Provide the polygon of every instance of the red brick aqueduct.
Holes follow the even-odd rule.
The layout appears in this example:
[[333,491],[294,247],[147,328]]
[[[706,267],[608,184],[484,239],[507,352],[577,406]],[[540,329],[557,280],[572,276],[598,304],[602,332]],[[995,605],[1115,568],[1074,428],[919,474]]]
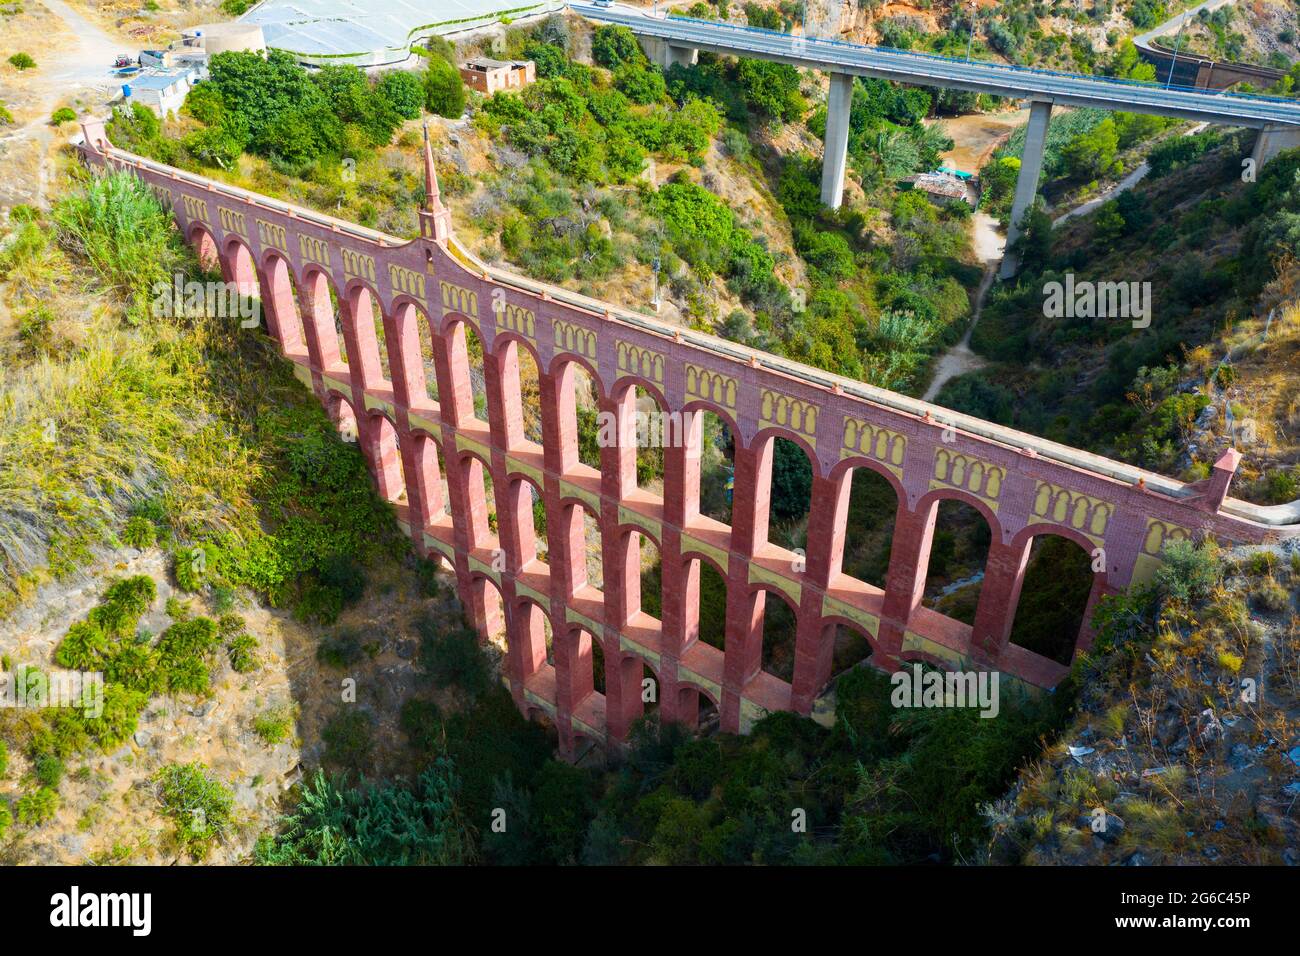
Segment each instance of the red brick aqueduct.
[[[1285,508],[1266,509],[1225,498],[1239,455],[1228,451],[1204,481],[1186,484],[755,351],[484,266],[454,243],[426,137],[427,198],[418,239],[405,241],[156,163],[110,146],[101,120],[83,123],[85,162],[132,170],[171,208],[186,239],[245,293],[261,296],[270,334],[338,423],[353,424],[378,486],[422,554],[445,559],[454,569],[460,598],[483,635],[505,625],[507,683],[521,711],[554,720],[564,754],[593,745],[618,746],[642,710],[642,665],[657,676],[660,718],[695,725],[703,696],[718,709],[722,730],[744,732],[766,712],[785,709],[819,717],[839,625],[868,638],[873,665],[888,669],[916,659],[947,667],[995,668],[1027,685],[1050,689],[1068,672],[1063,665],[1008,642],[1033,537],[1058,534],[1103,560],[1086,606],[1152,574],[1167,541],[1210,535],[1224,543],[1260,543],[1300,534]],[[734,434],[734,495],[731,527],[699,512],[699,459],[684,447],[666,449],[662,498],[636,487],[635,446],[601,447],[599,471],[579,463],[574,384],[579,366],[591,376],[600,409],[628,422],[640,388],[695,429],[706,412],[716,414]],[[937,508],[945,498],[968,503],[985,517],[993,535],[973,628],[921,605]],[[882,475],[898,496],[892,548],[884,591],[841,572],[851,477],[861,467]],[[814,475],[805,560],[767,541],[770,477],[775,437],[794,441],[810,458]],[[761,669],[764,608],[769,591],[791,604],[798,622],[792,684]],[[724,652],[699,639],[700,562],[713,565],[726,582]],[[539,368],[543,442],[525,438],[519,379],[520,349],[529,352]],[[662,620],[640,609],[640,536],[655,542],[662,558]],[[487,421],[475,414],[465,327],[471,326],[483,344]],[[583,512],[595,517],[601,533],[603,589],[588,583]],[[537,557],[532,488],[545,504],[548,560]],[[426,382],[418,323],[426,323],[437,382]],[[593,641],[601,642],[605,693],[593,689]],[[389,379],[371,320],[376,304],[382,316]],[[490,523],[484,473],[490,474],[497,530]],[[1087,623],[1077,638],[1076,653],[1092,640]],[[339,327],[350,362],[340,360]]]

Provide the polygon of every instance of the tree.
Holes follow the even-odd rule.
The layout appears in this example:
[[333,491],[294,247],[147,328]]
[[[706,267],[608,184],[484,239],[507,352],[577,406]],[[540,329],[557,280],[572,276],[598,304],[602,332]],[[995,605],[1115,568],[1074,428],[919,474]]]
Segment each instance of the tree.
[[430,63],[425,79],[426,105],[430,112],[449,118],[458,118],[464,113],[466,100],[463,80],[458,70],[451,64],[441,59],[433,59]]
[[788,439],[776,439],[773,454],[771,490],[771,505],[774,516],[780,519],[800,518],[807,510],[812,490],[812,470],[808,457],[801,447]]
[[799,74],[797,69],[791,65],[753,59],[741,60],[738,76],[747,102],[762,115],[779,120],[792,120],[798,118],[808,106],[799,91]]
[[655,69],[642,67],[634,64],[625,64],[615,69],[614,80],[616,89],[627,97],[631,102],[639,104],[651,104],[663,99],[666,91],[665,83],[662,73]]
[[642,65],[648,62],[642,52],[634,34],[626,26],[608,25],[597,29],[592,39],[592,58],[596,64],[613,70],[624,64]]
[[[248,124],[251,150],[264,155],[275,154],[287,159],[291,157],[310,158],[337,152],[343,132],[322,90],[290,54],[273,49],[267,56],[245,51],[227,51],[211,57],[208,83],[216,88],[226,111],[240,115]],[[307,124],[308,130],[296,129],[299,124]]]
[[420,78],[415,72],[402,70],[386,73],[377,85],[377,92],[400,118],[409,120],[419,118],[425,97]]
[[205,165],[229,168],[234,165],[248,144],[249,136],[246,123],[238,116],[224,116],[216,125],[197,130],[185,136],[183,143],[187,151]]
[[1113,119],[1107,118],[1092,129],[1076,137],[1062,148],[1062,160],[1069,175],[1078,179],[1091,180],[1118,171],[1119,165],[1117,157],[1119,142],[1117,127]]

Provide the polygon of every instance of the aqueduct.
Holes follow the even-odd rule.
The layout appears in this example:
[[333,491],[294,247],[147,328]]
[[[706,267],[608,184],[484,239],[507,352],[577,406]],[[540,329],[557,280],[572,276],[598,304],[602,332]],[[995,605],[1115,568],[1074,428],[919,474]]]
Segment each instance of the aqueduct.
[[[85,162],[135,172],[174,213],[184,237],[229,280],[262,300],[269,330],[301,380],[358,439],[380,489],[421,554],[444,559],[454,570],[459,595],[482,635],[503,624],[506,636],[505,678],[521,712],[549,715],[566,756],[582,741],[617,746],[642,710],[642,667],[657,675],[660,718],[694,725],[703,698],[718,708],[722,730],[744,732],[766,712],[786,709],[815,716],[831,674],[834,633],[840,625],[861,633],[871,645],[871,664],[888,670],[915,659],[946,667],[994,668],[1027,685],[1050,689],[1068,668],[1008,641],[1032,541],[1049,533],[1075,542],[1098,563],[1087,605],[1152,575],[1166,542],[1208,535],[1232,544],[1274,541],[1300,532],[1290,507],[1262,508],[1226,497],[1239,456],[1228,451],[1201,482],[1183,483],[677,327],[483,265],[455,244],[425,137],[426,200],[419,239],[405,241],[144,159],[109,145],[102,121],[83,123]],[[730,526],[701,514],[699,459],[685,447],[666,447],[662,496],[636,485],[636,448],[625,443],[601,448],[598,470],[579,461],[574,382],[580,370],[591,378],[600,410],[626,422],[640,388],[694,429],[704,414],[717,415],[734,434],[734,493]],[[923,606],[922,598],[937,509],[944,500],[964,501],[987,519],[992,539],[973,627]],[[880,474],[897,495],[897,514],[883,590],[842,571],[849,489],[858,468]],[[767,542],[774,440],[797,443],[811,462],[813,481],[806,557]],[[793,681],[781,680],[760,668],[765,601],[770,593],[793,608],[796,624]],[[715,568],[727,586],[722,650],[701,639],[699,590],[702,566]],[[640,536],[656,544],[662,559],[660,617],[640,609]],[[536,362],[540,381],[541,442],[525,435],[518,371],[524,353]],[[466,347],[469,330],[482,342],[486,419],[477,414]],[[589,581],[582,526],[584,512],[594,516],[601,535],[601,587]],[[539,491],[547,528],[545,561],[538,554],[531,487]],[[429,341],[435,381],[427,381],[420,339]],[[603,692],[596,691],[595,644],[603,657]],[[1075,653],[1091,644],[1086,614]]]

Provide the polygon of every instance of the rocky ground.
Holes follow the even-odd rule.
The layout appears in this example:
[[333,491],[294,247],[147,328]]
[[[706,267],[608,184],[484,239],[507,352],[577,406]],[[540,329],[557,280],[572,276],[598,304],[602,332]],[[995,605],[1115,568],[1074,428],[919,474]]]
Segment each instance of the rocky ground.
[[1075,722],[1004,799],[984,809],[993,833],[989,852],[992,862],[1077,865],[1300,864],[1300,821],[1295,810],[1300,799],[1300,621],[1294,612],[1300,564],[1297,553],[1279,548],[1228,554],[1229,574],[1209,597],[1184,606],[1166,605],[1151,633],[1084,666],[1086,683]]
[[[330,627],[306,626],[283,610],[269,609],[245,597],[234,608],[258,643],[258,669],[245,675],[234,672],[224,652],[216,656],[209,695],[155,697],[142,715],[134,740],[110,754],[91,753],[69,763],[60,790],[61,806],[54,821],[29,829],[15,826],[0,854],[4,862],[73,864],[90,862],[185,863],[168,844],[171,823],[160,814],[152,777],[165,765],[200,762],[234,795],[235,831],[213,850],[208,863],[245,861],[259,835],[275,825],[285,793],[326,756],[320,733],[329,719],[351,705],[368,711],[374,719],[369,777],[403,774],[408,756],[398,722],[401,705],[420,685],[413,660],[419,643],[411,622],[418,613],[432,613],[453,621],[460,611],[446,586],[440,598],[421,598],[410,573],[395,565],[373,571],[367,596]],[[154,579],[159,595],[140,625],[156,636],[172,623],[165,608],[169,597],[188,599],[195,614],[216,615],[207,600],[178,593],[168,574],[168,559],[161,551],[122,549],[80,580],[49,584],[9,618],[0,622],[0,653],[9,664],[48,666],[67,629],[96,606],[109,579],[144,574]],[[322,637],[346,631],[360,635],[368,652],[359,663],[342,670],[319,663],[315,654]],[[22,754],[10,747],[8,772],[0,781],[0,800],[15,801],[27,788],[31,770]],[[287,717],[291,729],[284,741],[267,743],[253,725],[267,716]],[[356,681],[355,703],[345,702],[347,680]]]

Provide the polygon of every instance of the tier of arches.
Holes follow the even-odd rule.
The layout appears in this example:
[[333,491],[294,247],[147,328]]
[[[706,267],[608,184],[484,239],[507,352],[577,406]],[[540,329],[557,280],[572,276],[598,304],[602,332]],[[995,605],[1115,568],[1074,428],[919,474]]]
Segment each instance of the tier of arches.
[[[327,270],[307,263],[297,275],[285,255],[267,249],[258,265],[242,240],[231,236],[219,252],[211,234],[197,226],[190,236],[206,266],[215,259],[227,281],[259,294],[284,355],[322,373],[327,405],[341,432],[360,441],[382,496],[429,524],[455,528],[458,544],[471,551],[503,549],[510,574],[559,559],[565,599],[584,591],[597,592],[606,625],[623,628],[639,616],[645,629],[664,628],[665,592],[655,602],[644,586],[642,555],[649,545],[662,558],[666,544],[648,522],[624,520],[624,507],[686,530],[708,530],[720,547],[671,542],[673,584],[674,660],[700,641],[702,568],[709,568],[725,609],[720,634],[709,632],[704,642],[726,656],[729,641],[742,643],[746,660],[726,673],[743,685],[761,672],[788,686],[795,682],[799,643],[821,641],[831,625],[858,633],[866,643],[861,660],[877,655],[879,640],[856,619],[831,615],[799,598],[780,580],[751,580],[744,559],[798,557],[792,539],[775,540],[769,513],[779,456],[797,455],[810,478],[803,510],[806,560],[820,553],[815,594],[844,582],[886,618],[890,591],[909,590],[902,628],[925,603],[925,584],[932,575],[934,527],[942,502],[961,502],[984,521],[991,543],[1002,540],[997,517],[981,499],[952,488],[932,491],[909,510],[896,472],[872,458],[847,458],[821,477],[814,451],[797,435],[767,428],[744,445],[730,410],[697,399],[674,411],[655,381],[623,375],[608,394],[593,363],[571,352],[555,356],[544,370],[534,343],[516,333],[498,332],[486,350],[472,321],[454,312],[434,323],[415,300],[399,296],[384,308],[376,291],[355,278],[339,289]],[[909,559],[889,540],[875,562],[874,580],[843,561],[855,488],[864,476],[879,485],[875,494],[895,536],[900,523],[921,530]],[[646,481],[636,447],[600,444],[594,457],[582,423],[592,410],[609,415],[622,435],[629,418],[648,408],[664,416],[686,447],[664,452],[660,475]],[[701,511],[702,469],[688,454],[707,440],[756,500],[727,502],[727,522]],[[998,550],[1023,555],[1010,562],[1016,599],[1036,539],[1055,534],[1087,551],[1092,541],[1070,528],[1035,524]],[[549,611],[534,604],[516,652],[525,670],[538,662],[534,629],[552,630]],[[533,451],[541,474],[558,475],[567,490],[547,489],[548,482],[504,466],[500,456]],[[1003,606],[998,629],[1011,636],[1016,608]],[[477,440],[444,454],[455,433],[473,435]],[[511,605],[502,603],[496,615],[513,637]],[[358,392],[378,402],[358,415],[354,400]],[[836,673],[818,664],[814,692]],[[716,709],[725,704],[702,685],[695,689]],[[536,394],[536,417],[529,418],[525,397]],[[1090,608],[1097,588],[1090,587],[1080,617]],[[601,561],[591,563],[593,528]],[[472,599],[480,607],[491,600],[481,592]],[[398,422],[397,407],[409,410],[406,423]]]

